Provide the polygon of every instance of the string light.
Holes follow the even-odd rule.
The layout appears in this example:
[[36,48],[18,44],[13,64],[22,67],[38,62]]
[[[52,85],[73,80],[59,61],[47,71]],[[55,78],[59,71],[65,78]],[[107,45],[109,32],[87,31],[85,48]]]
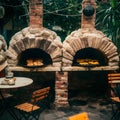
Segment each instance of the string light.
[[[78,5],[74,5],[64,8],[52,11],[51,11],[44,9],[43,10],[47,13],[43,13],[44,15],[47,14],[53,14],[58,16],[69,17],[76,17],[81,15],[79,14],[75,14],[77,15],[73,14],[72,15],[70,14],[63,14],[55,13],[61,11],[68,10],[73,7],[76,7],[82,4],[76,4]],[[11,5],[2,4],[2,6],[13,7],[13,8],[24,7],[30,4],[24,4],[15,6]],[[29,11],[28,14],[20,15],[19,18],[21,18],[21,17],[29,15]],[[80,10],[80,12],[81,12],[81,11]]]
[[14,8],[21,7],[28,5],[30,4],[18,5],[14,5],[16,6],[4,4],[0,4],[2,6],[10,7]]
[[[68,8],[76,7],[82,4],[78,4],[76,5],[72,5],[68,7],[57,10],[47,12],[50,13],[52,13],[62,11],[70,9]],[[46,11],[48,11],[47,9]],[[47,14],[46,12],[45,14]]]
[[64,16],[69,17],[69,16],[73,17],[76,16],[80,16],[80,14],[76,14],[75,16],[75,14],[71,15],[72,14],[68,15],[70,14],[61,14],[49,11],[44,9],[44,11],[47,11],[49,13],[43,13],[46,14],[52,14],[60,16]]

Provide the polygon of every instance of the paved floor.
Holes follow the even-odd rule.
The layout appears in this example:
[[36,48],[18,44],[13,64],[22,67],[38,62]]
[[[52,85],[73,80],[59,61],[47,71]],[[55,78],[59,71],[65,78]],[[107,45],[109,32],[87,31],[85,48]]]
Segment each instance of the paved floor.
[[[107,102],[100,99],[98,100],[95,99],[93,99],[88,101],[74,100],[71,102],[71,106],[67,107],[63,107],[51,109],[48,110],[48,109],[45,110],[41,113],[40,114],[39,120],[68,120],[68,117],[79,113],[86,112],[88,113],[89,119],[90,120],[110,120],[112,114],[111,109],[111,104],[105,103]],[[1,116],[0,120],[13,120],[13,118],[9,115],[7,111],[6,111],[2,117]]]
[[110,120],[111,118],[112,113],[111,108],[111,104],[104,105],[97,102],[92,102],[94,103],[88,103],[85,105],[86,104],[82,105],[73,105],[70,107],[62,108],[58,108],[56,111],[55,109],[51,110],[45,110],[42,114],[41,112],[39,120],[68,120],[68,117],[74,115],[85,112],[89,113],[88,114],[89,120]]

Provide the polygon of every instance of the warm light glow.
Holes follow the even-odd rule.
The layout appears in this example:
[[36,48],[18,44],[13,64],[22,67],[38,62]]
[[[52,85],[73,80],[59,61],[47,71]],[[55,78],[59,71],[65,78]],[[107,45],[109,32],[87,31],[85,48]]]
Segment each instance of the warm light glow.
[[90,65],[99,65],[99,64],[98,60],[88,59],[77,59],[77,63],[79,63],[79,65],[84,65],[82,66],[87,65],[89,66]]
[[27,66],[42,66],[43,64],[43,60],[41,59],[28,59],[27,62]]

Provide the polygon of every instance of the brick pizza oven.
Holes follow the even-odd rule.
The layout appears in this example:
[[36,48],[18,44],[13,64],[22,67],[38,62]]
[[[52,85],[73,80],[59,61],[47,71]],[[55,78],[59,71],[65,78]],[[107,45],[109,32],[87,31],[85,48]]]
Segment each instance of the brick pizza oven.
[[[75,89],[79,88],[77,89],[79,93],[83,91],[87,90],[87,92],[91,91],[91,87],[93,89],[92,93],[94,93],[97,91],[103,94],[105,94],[107,87],[107,75],[109,71],[113,71],[118,69],[119,67],[119,56],[117,50],[117,48],[111,40],[104,34],[100,31],[95,29],[96,8],[96,4],[95,0],[83,0],[82,5],[82,13],[81,28],[72,32],[71,34],[67,36],[63,43],[63,48],[62,67],[62,71],[63,71],[60,76],[59,74],[57,77],[58,78],[56,82],[56,96],[57,100],[56,101],[58,105],[63,104],[61,105],[67,104],[65,105],[69,104],[70,98],[74,93],[75,96],[76,92],[70,90]],[[83,88],[84,85],[86,89],[81,89]],[[87,80],[87,85],[86,83]]]
[[[113,71],[119,69],[119,56],[117,50],[117,48],[111,40],[105,36],[102,32],[95,29],[96,6],[95,0],[83,0],[82,5],[82,13],[81,28],[77,30],[72,32],[71,34],[67,36],[63,43],[61,43],[60,37],[54,32],[48,29],[43,27],[42,23],[43,19],[43,8],[41,0],[30,0],[30,26],[20,31],[13,36],[10,41],[9,47],[6,53],[8,60],[8,65],[11,70],[16,71],[20,71],[24,70],[29,71],[29,68],[27,65],[27,59],[29,62],[31,58],[34,63],[33,66],[36,67],[36,62],[40,63],[42,62],[43,67],[41,68],[38,63],[38,69],[43,72],[50,71],[55,71],[55,100],[54,102],[56,106],[62,106],[69,105],[69,91],[73,86],[69,85],[76,83],[80,87],[81,84],[80,79],[85,79],[83,75],[87,75],[91,78],[97,80],[99,74],[100,77],[103,71]],[[94,78],[88,75],[98,76]],[[45,66],[51,66],[50,69]],[[93,72],[99,72],[97,75]],[[24,69],[27,66],[28,69]],[[104,79],[103,77],[98,79]]]
[[6,54],[8,58],[8,65],[11,66],[20,66],[33,67],[51,65],[54,67],[59,67],[61,66],[62,52],[61,47],[62,49],[62,45],[60,37],[54,32],[48,29],[43,27],[43,9],[42,0],[30,0],[29,10],[30,18],[30,22],[29,27],[25,28],[17,33],[12,37],[10,41],[8,50],[7,50]]
[[59,71],[61,70],[62,60],[62,43],[60,38],[55,32],[43,27],[43,9],[42,0],[30,0],[29,11],[29,26],[16,33],[11,39],[9,43],[9,46],[6,52],[8,67],[8,71],[13,71],[15,76],[24,76],[31,77],[34,81],[33,89],[38,87],[38,88],[42,86],[42,87],[46,86],[50,84],[51,86],[51,91],[54,95],[55,88],[52,87],[54,83],[55,79],[55,77],[54,76],[58,73],[55,71]]
[[[92,59],[91,64],[96,60],[99,63],[96,65],[101,66],[103,66],[103,69],[116,69],[118,68],[119,58],[117,50],[117,48],[111,40],[105,36],[102,32],[95,29],[95,25],[96,9],[96,5],[95,0],[83,0],[82,5],[82,10],[83,10],[82,14],[81,29],[74,31],[69,35],[68,35],[63,43],[63,56],[62,63],[63,61],[63,66],[74,66],[78,63],[80,66],[84,66],[85,65],[89,67],[90,64],[89,63],[90,61],[87,61],[88,58],[88,60]],[[94,67],[94,62],[93,65]]]

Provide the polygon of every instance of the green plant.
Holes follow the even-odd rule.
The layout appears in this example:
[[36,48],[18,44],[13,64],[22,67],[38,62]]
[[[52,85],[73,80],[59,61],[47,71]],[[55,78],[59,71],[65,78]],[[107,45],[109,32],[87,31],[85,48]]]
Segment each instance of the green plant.
[[62,41],[63,41],[66,36],[76,29],[80,28],[81,24],[80,26],[81,16],[81,1],[83,0],[49,0],[48,2],[44,2],[44,27],[54,30],[53,28],[62,28],[58,30],[55,30],[55,32],[57,32],[60,37],[61,35]]
[[119,43],[120,45],[120,1],[118,0],[109,0],[109,1],[105,3],[101,2],[98,2],[97,17],[96,23],[96,27],[103,31],[117,46],[120,46]]

